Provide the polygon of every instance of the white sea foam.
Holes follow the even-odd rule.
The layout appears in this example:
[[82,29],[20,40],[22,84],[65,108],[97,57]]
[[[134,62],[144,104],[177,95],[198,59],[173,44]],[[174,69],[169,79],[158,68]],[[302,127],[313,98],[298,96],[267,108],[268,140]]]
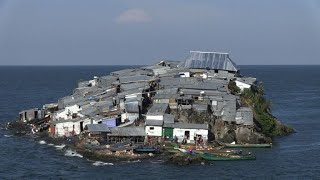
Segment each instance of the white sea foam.
[[41,144],[45,144],[47,143],[43,140],[41,140],[37,143]]
[[150,161],[150,163],[154,164],[158,164],[166,162],[163,160],[152,160],[154,161]]
[[97,166],[102,166],[111,165],[115,165],[112,163],[107,163],[99,161],[94,161],[96,162],[92,163],[92,165]]
[[65,146],[65,144],[61,144],[63,145],[57,145],[55,146],[57,150],[62,150]]
[[77,153],[77,152],[71,150],[67,150],[65,153],[65,156],[76,157],[84,158],[83,157],[82,155]]
[[50,143],[46,145],[50,146],[54,146],[54,144]]
[[13,137],[13,135],[4,135],[4,137],[9,137],[7,138],[12,137]]

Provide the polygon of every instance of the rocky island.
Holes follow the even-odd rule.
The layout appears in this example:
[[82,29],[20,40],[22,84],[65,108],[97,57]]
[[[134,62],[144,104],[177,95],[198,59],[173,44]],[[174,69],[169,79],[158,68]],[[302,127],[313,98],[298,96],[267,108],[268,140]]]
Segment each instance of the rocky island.
[[61,98],[55,103],[46,104],[42,107],[23,111],[19,113],[19,120],[8,123],[7,127],[14,130],[18,134],[33,134],[42,139],[57,144],[67,144],[85,157],[95,160],[102,160],[137,159],[150,157],[157,153],[173,161],[198,161],[202,157],[208,160],[216,158],[194,155],[187,158],[181,156],[179,152],[188,152],[202,155],[211,152],[221,155],[230,154],[239,155],[239,151],[222,151],[220,146],[232,147],[270,145],[273,137],[292,133],[293,129],[284,125],[271,114],[269,101],[265,99],[263,87],[254,77],[247,77],[242,75],[237,65],[232,61],[227,53],[191,51],[189,56],[183,61],[161,61],[154,65],[116,71],[101,77],[95,77],[91,80],[81,81],[71,95]]

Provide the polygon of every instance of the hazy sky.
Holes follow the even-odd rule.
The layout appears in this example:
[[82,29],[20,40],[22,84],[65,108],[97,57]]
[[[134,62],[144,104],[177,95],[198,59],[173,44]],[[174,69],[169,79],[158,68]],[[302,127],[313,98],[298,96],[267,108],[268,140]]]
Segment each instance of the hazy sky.
[[320,0],[222,0],[218,1],[212,0],[157,0],[143,0],[139,1],[125,0],[0,0],[0,65],[114,65],[137,64],[150,64],[160,59],[180,60],[185,58],[191,50],[219,51],[230,53],[232,59],[238,64],[320,64]]

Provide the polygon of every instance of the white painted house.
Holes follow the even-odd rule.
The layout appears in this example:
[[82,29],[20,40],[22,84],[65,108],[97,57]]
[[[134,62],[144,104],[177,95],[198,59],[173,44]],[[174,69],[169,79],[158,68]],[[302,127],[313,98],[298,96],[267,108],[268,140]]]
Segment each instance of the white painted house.
[[173,130],[173,137],[175,137],[175,135],[178,139],[178,142],[182,142],[185,137],[186,137],[187,143],[192,143],[196,142],[194,140],[197,135],[201,135],[202,139],[203,138],[206,142],[208,138],[208,124],[204,124],[186,123],[175,123],[173,124],[164,124],[163,126],[167,132],[171,129]]
[[152,136],[158,136],[158,137],[162,136],[162,127],[166,114],[169,113],[169,104],[167,103],[154,103],[148,111],[146,118],[145,130],[147,135]]
[[160,120],[160,121],[164,119],[164,115],[167,113],[169,113],[169,104],[167,103],[156,103],[152,105],[150,109],[149,109],[147,114],[146,117],[147,120]]
[[54,114],[54,119],[57,120],[62,119],[66,120],[67,119],[72,119],[72,115],[75,114],[76,114],[83,109],[78,106],[80,105],[72,105],[74,106],[69,106],[67,107],[63,110],[56,112],[55,116]]
[[74,135],[78,135],[83,131],[85,126],[88,124],[98,124],[98,121],[90,119],[91,118],[78,118],[74,119],[70,119],[66,120],[54,121],[50,123],[50,134],[52,134],[55,136],[62,137],[64,136],[69,137]]

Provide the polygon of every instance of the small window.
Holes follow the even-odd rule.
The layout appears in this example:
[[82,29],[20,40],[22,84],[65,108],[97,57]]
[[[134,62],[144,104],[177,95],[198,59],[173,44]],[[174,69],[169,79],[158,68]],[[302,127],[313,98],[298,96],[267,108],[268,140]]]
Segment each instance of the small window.
[[150,127],[150,130],[154,130],[154,127]]

